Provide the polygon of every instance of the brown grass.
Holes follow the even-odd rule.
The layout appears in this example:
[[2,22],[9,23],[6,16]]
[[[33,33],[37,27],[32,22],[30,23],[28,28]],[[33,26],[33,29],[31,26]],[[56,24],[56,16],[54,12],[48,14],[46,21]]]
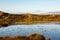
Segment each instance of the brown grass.
[[[10,37],[8,36],[4,37],[0,37],[0,40],[46,40],[46,39],[43,35],[39,34],[32,34],[28,36],[18,36]],[[50,40],[50,39],[49,38],[49,40]]]

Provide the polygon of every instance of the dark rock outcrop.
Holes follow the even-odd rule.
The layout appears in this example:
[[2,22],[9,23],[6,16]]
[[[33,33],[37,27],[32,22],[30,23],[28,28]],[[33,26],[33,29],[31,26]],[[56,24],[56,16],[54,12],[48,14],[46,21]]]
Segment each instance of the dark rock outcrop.
[[33,34],[29,36],[28,36],[30,40],[46,40],[44,36],[39,34]]

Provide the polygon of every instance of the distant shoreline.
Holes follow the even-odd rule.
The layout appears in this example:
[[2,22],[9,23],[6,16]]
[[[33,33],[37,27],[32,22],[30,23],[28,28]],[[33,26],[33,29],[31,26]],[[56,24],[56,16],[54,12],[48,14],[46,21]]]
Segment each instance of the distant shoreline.
[[60,24],[60,14],[56,14],[52,15],[51,14],[47,15],[46,13],[46,15],[34,14],[28,14],[30,13],[22,14],[13,14],[2,12],[0,10],[0,26],[4,26],[13,25],[19,25],[17,24],[21,25],[24,24],[28,25],[32,24],[36,24],[41,23],[39,24],[44,23],[51,23]]

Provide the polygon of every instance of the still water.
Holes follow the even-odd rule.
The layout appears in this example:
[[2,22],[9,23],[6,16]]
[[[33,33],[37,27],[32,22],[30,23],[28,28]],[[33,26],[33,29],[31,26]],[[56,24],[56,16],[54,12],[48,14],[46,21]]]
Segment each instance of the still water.
[[26,36],[34,33],[43,34],[46,38],[49,37],[52,39],[50,40],[60,40],[60,25],[56,24],[34,24],[32,25],[12,25],[4,28],[0,28],[0,36],[13,36],[17,35]]

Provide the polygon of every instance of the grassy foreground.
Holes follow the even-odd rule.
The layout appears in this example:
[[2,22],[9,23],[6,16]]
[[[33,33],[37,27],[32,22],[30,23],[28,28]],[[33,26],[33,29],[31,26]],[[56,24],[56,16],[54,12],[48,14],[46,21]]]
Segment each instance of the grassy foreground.
[[50,40],[50,38],[48,38],[46,39],[43,35],[39,34],[31,34],[33,35],[25,36],[20,36],[10,37],[8,36],[4,37],[0,37],[0,40]]

